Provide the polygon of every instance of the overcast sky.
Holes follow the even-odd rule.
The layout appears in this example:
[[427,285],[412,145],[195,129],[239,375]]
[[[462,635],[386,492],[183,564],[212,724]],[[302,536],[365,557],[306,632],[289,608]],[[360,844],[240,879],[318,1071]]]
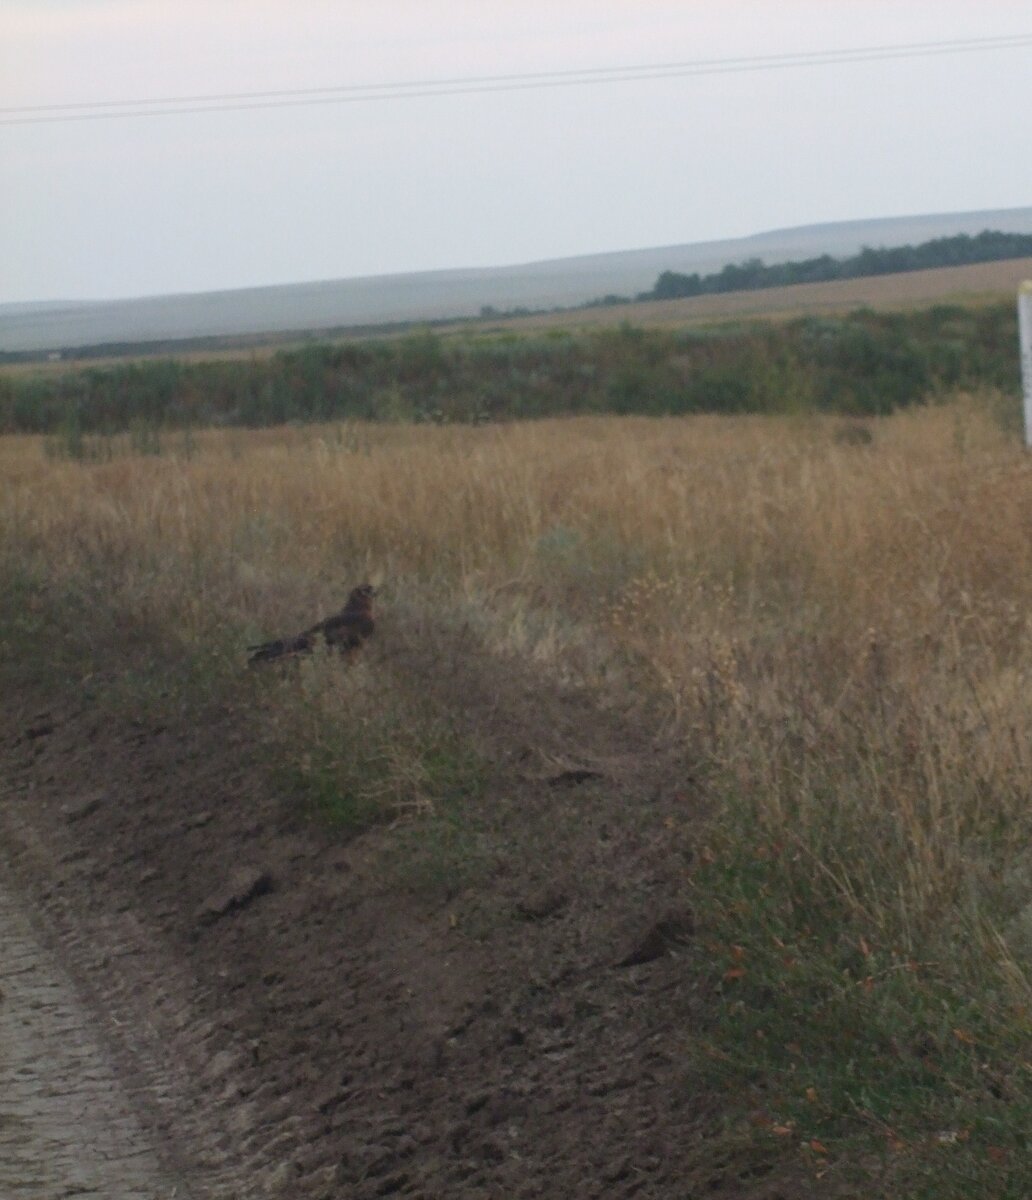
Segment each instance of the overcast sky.
[[[569,255],[716,239],[815,222],[1032,205],[1032,47],[931,57],[471,95],[112,120],[0,126],[0,301],[134,296],[450,267],[499,265]],[[391,82],[726,58],[1032,33],[1029,0],[424,0],[4,0],[0,6],[0,107]]]

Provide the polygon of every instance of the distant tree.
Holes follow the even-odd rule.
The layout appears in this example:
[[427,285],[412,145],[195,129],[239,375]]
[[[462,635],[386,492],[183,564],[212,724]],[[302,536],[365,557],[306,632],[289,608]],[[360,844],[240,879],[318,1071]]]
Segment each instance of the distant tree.
[[836,259],[827,254],[810,259],[767,266],[758,258],[724,266],[720,272],[704,276],[666,271],[660,274],[652,291],[637,294],[637,300],[660,300],[783,286],[791,284],[863,277],[1032,256],[1032,235],[985,230],[973,237],[966,234],[934,239],[921,244],[887,248],[864,247],[854,256]]

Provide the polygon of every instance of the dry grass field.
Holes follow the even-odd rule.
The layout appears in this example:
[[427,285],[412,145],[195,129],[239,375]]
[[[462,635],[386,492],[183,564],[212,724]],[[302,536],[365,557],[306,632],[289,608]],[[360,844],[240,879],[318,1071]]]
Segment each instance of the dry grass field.
[[[821,1195],[1023,1196],[1031,1163],[1032,1065],[1029,1055],[1032,954],[1032,462],[994,419],[995,396],[963,397],[861,426],[814,418],[571,419],[486,427],[326,426],[171,437],[150,457],[114,441],[105,461],[68,461],[38,439],[9,437],[0,444],[0,564],[21,604],[52,623],[51,658],[75,641],[67,671],[84,675],[141,648],[193,664],[197,689],[242,676],[246,643],[296,629],[340,605],[349,586],[368,578],[382,589],[377,647],[349,672],[321,659],[262,695],[267,738],[328,810],[347,822],[431,820],[467,761],[498,753],[508,734],[487,711],[464,712],[476,679],[501,696],[528,672],[543,697],[576,697],[609,723],[641,731],[693,798],[664,827],[691,844],[682,884],[692,892],[697,936],[682,965],[699,980],[701,1013],[694,1028],[671,1030],[671,1042],[718,1115],[695,1157],[794,1165]],[[564,764],[608,770],[592,729]],[[855,289],[921,288],[921,275],[840,286]],[[4,654],[41,637],[7,619]],[[341,731],[340,712],[361,712],[363,749]]]
[[646,327],[675,328],[702,326],[719,322],[746,320],[785,320],[804,315],[834,315],[865,307],[889,312],[942,304],[984,304],[1014,296],[1022,281],[1032,278],[1032,259],[1028,258],[820,283],[804,284],[683,299],[646,302],[485,322],[516,331],[556,328],[585,328],[613,326],[625,321]]

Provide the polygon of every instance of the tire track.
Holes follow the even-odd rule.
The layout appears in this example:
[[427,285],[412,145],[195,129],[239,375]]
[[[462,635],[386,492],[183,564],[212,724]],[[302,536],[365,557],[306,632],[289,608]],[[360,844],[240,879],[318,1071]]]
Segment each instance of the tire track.
[[0,1194],[7,1200],[58,1200],[71,1196],[126,1200],[190,1200],[182,1186],[165,1172],[133,1112],[133,1105],[115,1075],[68,977],[38,938],[27,912],[0,880]]

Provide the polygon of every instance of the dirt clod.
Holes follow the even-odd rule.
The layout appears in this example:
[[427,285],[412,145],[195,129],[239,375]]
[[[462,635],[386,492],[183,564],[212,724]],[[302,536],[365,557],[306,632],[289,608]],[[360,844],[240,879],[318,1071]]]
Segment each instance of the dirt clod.
[[689,912],[675,912],[647,925],[644,930],[632,939],[624,955],[617,961],[616,966],[623,968],[646,964],[655,961],[689,939],[693,930],[693,918]]
[[82,820],[94,814],[105,801],[106,795],[102,792],[92,792],[62,806],[63,815],[70,822]]
[[517,904],[517,912],[524,919],[530,921],[539,921],[558,914],[569,905],[569,899],[565,892],[552,885],[547,885],[530,893]]
[[258,897],[271,892],[273,885],[272,877],[268,871],[256,866],[241,866],[234,869],[223,887],[208,897],[197,909],[197,921],[202,924],[210,924],[233,911],[242,908]]
[[595,770],[582,768],[564,770],[549,778],[548,782],[551,787],[572,787],[588,781],[602,778],[602,773]]

